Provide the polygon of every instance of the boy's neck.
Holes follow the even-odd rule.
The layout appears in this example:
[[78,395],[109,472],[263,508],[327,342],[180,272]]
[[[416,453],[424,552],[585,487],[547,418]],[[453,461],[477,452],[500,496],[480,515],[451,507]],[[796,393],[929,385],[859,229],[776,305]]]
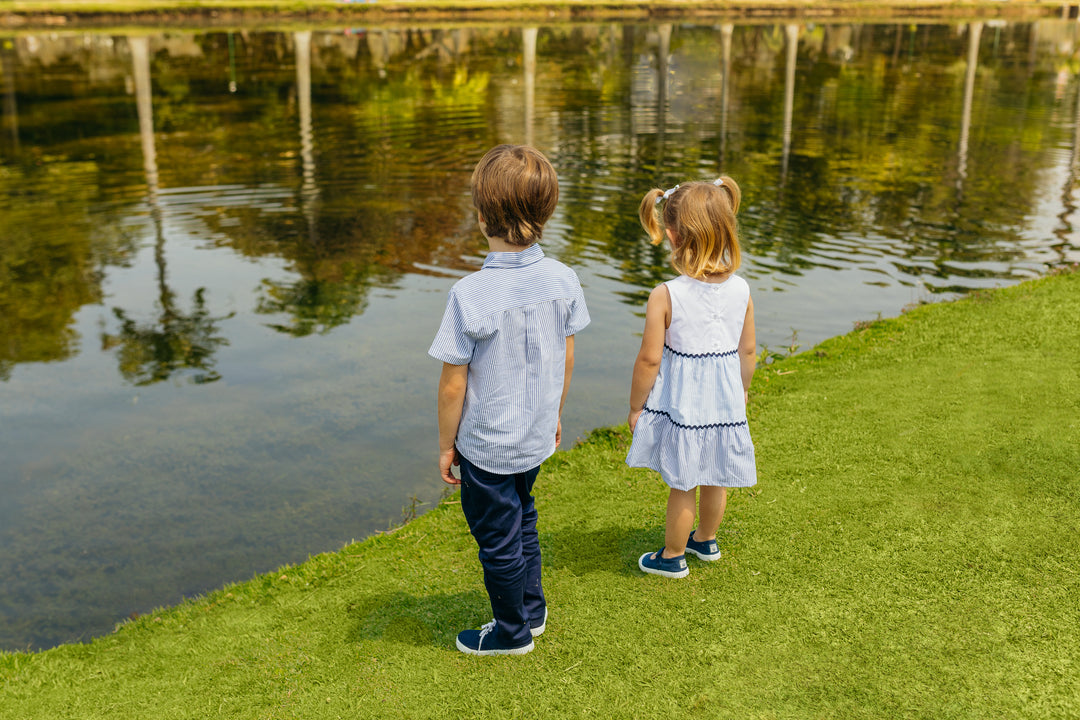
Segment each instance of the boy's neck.
[[527,246],[515,245],[511,244],[500,238],[485,236],[488,242],[490,252],[520,252],[531,247],[534,243]]

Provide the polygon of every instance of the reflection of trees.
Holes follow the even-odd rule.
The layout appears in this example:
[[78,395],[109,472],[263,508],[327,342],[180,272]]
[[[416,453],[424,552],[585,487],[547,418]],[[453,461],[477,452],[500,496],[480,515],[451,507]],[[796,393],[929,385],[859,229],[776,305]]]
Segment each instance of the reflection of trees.
[[[0,380],[7,380],[15,363],[65,360],[76,352],[78,336],[73,327],[74,315],[81,306],[100,299],[101,275],[90,229],[82,222],[63,222],[56,218],[53,223],[30,222],[35,210],[54,207],[59,198],[48,193],[43,199],[34,192],[27,193],[24,186],[20,198],[21,208],[0,207],[7,226],[0,244]],[[0,194],[8,190],[8,183],[0,181]],[[61,184],[56,189],[61,191],[68,186]],[[25,175],[20,175],[19,180],[29,180]]]
[[[481,245],[466,191],[471,164],[492,142],[533,140],[555,158],[565,190],[559,211],[565,259],[574,263],[600,254],[630,287],[650,286],[669,273],[664,249],[647,246],[635,219],[637,202],[647,187],[728,171],[747,189],[742,225],[749,252],[770,272],[799,274],[804,268],[890,259],[901,277],[1007,274],[1017,255],[1016,223],[1033,209],[1056,126],[1043,118],[1053,98],[1046,52],[1034,53],[1036,34],[1026,26],[1002,26],[969,58],[970,37],[947,25],[903,26],[813,25],[793,29],[764,25],[700,27],[678,24],[664,27],[575,25],[527,29],[413,29],[358,33],[236,33],[231,53],[227,33],[153,39],[154,113],[162,182],[171,187],[240,187],[228,203],[210,199],[196,212],[202,241],[251,257],[281,257],[295,277],[266,280],[258,288],[257,309],[277,331],[298,335],[326,332],[364,311],[371,288],[395,286],[402,274],[467,270]],[[84,136],[94,143],[78,145],[98,183],[138,171],[129,147],[111,140],[131,131],[131,102],[118,109],[115,74],[94,66],[93,73],[114,85],[94,106],[108,110],[89,118],[42,118],[33,87],[39,76],[18,74],[18,138],[22,148],[62,146],[54,137]],[[170,293],[158,291],[159,326],[183,327],[183,313]],[[212,320],[196,294],[190,319]],[[242,202],[269,187],[277,194],[262,204]],[[226,84],[231,60],[240,81],[234,94]],[[46,77],[42,94],[60,97],[65,93]],[[103,44],[84,63],[106,63]],[[1007,63],[994,56],[998,46],[1012,49]],[[994,269],[975,267],[983,259],[997,263]],[[75,97],[94,95],[81,84]]]
[[261,314],[283,314],[290,317],[289,324],[269,323],[270,327],[280,332],[299,337],[317,333],[325,334],[334,328],[348,323],[351,318],[362,313],[366,305],[366,294],[370,286],[364,272],[346,268],[333,279],[324,279],[305,272],[300,280],[288,284],[264,279],[255,311]]
[[[276,330],[297,336],[328,332],[363,311],[370,288],[392,286],[404,272],[432,272],[423,268],[465,268],[462,247],[477,242],[467,193],[469,159],[479,156],[473,138],[448,131],[440,125],[446,115],[483,117],[489,73],[471,70],[462,49],[469,47],[469,31],[457,30],[419,38],[408,35],[395,40],[386,33],[375,33],[352,49],[354,57],[340,57],[334,52],[312,55],[310,67],[319,67],[319,79],[313,82],[305,73],[306,52],[297,44],[297,100],[303,179],[298,201],[305,217],[306,233],[280,217],[260,216],[250,228],[253,234],[276,238],[275,252],[288,259],[299,278],[294,281],[264,280],[255,311],[265,314],[285,314],[289,321],[268,324]],[[326,127],[335,131],[335,142],[317,143],[313,140]],[[317,107],[318,123],[306,116],[312,106]],[[317,94],[309,103],[304,96],[308,91]],[[345,91],[345,103],[335,93]]]
[[162,315],[154,322],[141,324],[128,316],[124,310],[115,307],[113,313],[121,323],[120,331],[115,334],[102,333],[102,350],[117,349],[120,371],[124,378],[137,385],[148,385],[168,379],[185,370],[193,383],[199,384],[213,382],[221,377],[215,370],[213,354],[217,348],[228,343],[224,337],[217,335],[219,318],[211,317],[205,306],[203,288],[194,293],[192,312],[185,314],[176,308],[170,293],[166,288],[159,300]]
[[218,334],[218,324],[222,318],[211,317],[205,305],[203,287],[194,292],[192,312],[186,314],[177,307],[174,292],[168,287],[165,254],[165,237],[162,225],[162,209],[159,201],[157,156],[153,125],[150,69],[148,42],[145,37],[129,39],[132,54],[138,117],[149,203],[156,232],[154,257],[157,270],[157,280],[159,317],[151,322],[142,324],[131,318],[122,308],[114,308],[113,313],[120,322],[120,331],[114,335],[103,331],[101,339],[103,350],[117,349],[120,371],[125,378],[137,385],[148,385],[165,380],[179,373],[186,373],[193,382],[201,384],[217,380],[221,377],[214,369],[214,351],[228,341]]
[[131,251],[131,242],[110,213],[93,220],[84,209],[96,190],[99,180],[90,163],[63,162],[41,165],[21,156],[18,163],[6,164],[0,175],[0,217],[4,218],[0,238],[0,380],[7,380],[15,363],[61,361],[75,354],[79,337],[73,326],[76,312],[86,304],[100,302],[104,265],[121,262]]
[[175,294],[167,285],[163,235],[159,222],[155,250],[158,296],[157,301],[158,317],[148,322],[140,322],[130,317],[127,311],[116,307],[112,311],[121,324],[118,333],[101,333],[102,350],[117,350],[120,373],[125,379],[137,385],[149,385],[180,374],[188,376],[192,382],[199,384],[212,382],[221,377],[214,369],[214,353],[221,345],[228,345],[227,339],[219,333],[219,323],[228,317],[212,317],[206,307],[203,288],[196,290],[192,300],[192,310],[186,313],[177,307]]

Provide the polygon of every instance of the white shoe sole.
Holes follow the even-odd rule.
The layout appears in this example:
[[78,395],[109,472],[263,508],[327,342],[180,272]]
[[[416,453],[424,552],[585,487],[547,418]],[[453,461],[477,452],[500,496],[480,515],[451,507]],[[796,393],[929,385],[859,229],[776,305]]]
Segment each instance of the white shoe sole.
[[687,546],[685,552],[693,555],[703,561],[709,562],[718,560],[722,557],[719,551],[714,554],[707,554],[701,553]]
[[523,655],[532,651],[535,646],[531,640],[527,645],[517,648],[479,650],[468,647],[457,640],[456,645],[457,649],[462,652],[468,654],[478,656],[515,655]]
[[548,612],[545,608],[545,614],[543,623],[537,627],[530,628],[530,633],[534,638],[539,636],[543,634],[546,628],[546,623],[548,616]]
[[659,575],[665,577],[676,579],[686,577],[689,573],[689,568],[684,568],[678,571],[666,571],[655,568],[648,567],[644,565],[644,560],[652,555],[652,552],[646,552],[639,559],[639,568],[646,573]]

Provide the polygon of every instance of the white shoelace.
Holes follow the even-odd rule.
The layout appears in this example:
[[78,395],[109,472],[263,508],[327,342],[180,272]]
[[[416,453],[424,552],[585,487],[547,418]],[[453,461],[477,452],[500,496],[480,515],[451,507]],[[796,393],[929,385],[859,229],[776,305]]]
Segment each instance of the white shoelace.
[[489,634],[494,632],[496,628],[496,620],[493,619],[481,627],[480,633],[478,639],[478,649],[482,647],[483,639]]

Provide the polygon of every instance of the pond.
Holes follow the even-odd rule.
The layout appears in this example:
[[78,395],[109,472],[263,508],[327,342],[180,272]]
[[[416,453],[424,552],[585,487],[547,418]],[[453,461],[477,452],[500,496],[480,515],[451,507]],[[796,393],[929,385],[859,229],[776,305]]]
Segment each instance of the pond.
[[595,24],[205,31],[121,35],[70,32],[0,36],[3,106],[0,165],[0,649],[40,648],[106,633],[126,618],[366,537],[437,501],[435,386],[440,367],[426,355],[452,282],[481,265],[485,249],[467,193],[471,168],[487,148],[504,141],[535,144],[560,173],[561,205],[545,232],[545,251],[577,269],[594,321],[577,339],[577,365],[564,420],[564,447],[594,427],[625,422],[629,380],[649,289],[671,275],[663,249],[651,247],[636,220],[637,202],[650,187],[729,174],[743,187],[743,274],[752,286],[762,352],[783,354],[916,304],[1021,281],[1080,258],[1076,205],[1080,142],[1077,22],[908,24]]

